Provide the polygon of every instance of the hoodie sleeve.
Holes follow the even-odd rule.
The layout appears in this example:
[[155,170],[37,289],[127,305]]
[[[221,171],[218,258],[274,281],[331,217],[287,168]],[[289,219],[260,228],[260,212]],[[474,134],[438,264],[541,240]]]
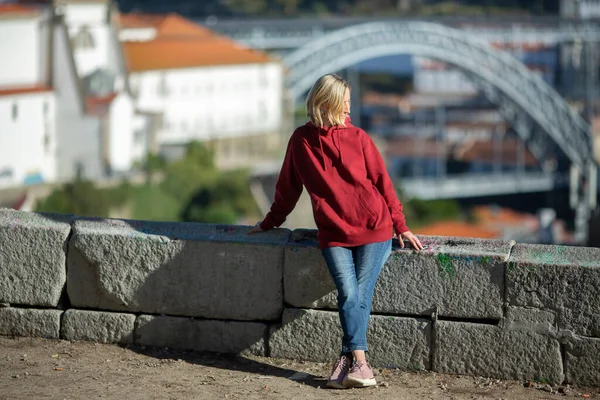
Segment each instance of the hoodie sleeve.
[[393,224],[396,234],[400,234],[409,231],[403,212],[403,207],[397,196],[395,189],[387,171],[385,164],[377,148],[371,138],[363,130],[362,135],[363,149],[367,173],[367,177],[371,180],[383,197],[389,209],[392,218]]
[[294,208],[302,192],[303,186],[301,179],[298,173],[294,161],[293,150],[294,134],[289,141],[285,156],[275,188],[275,192],[274,201],[269,212],[260,225],[261,229],[266,230],[281,226]]

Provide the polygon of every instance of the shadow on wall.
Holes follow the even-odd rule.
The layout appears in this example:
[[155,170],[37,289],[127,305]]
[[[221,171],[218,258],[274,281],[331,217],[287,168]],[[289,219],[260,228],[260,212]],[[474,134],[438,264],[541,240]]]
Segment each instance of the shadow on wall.
[[[61,301],[62,308],[94,315],[88,325],[111,325],[100,314],[128,316],[135,319],[132,331],[122,330],[123,334],[113,341],[135,343],[134,350],[157,357],[171,357],[169,353],[157,349],[163,348],[198,351],[184,357],[191,362],[203,363],[207,358],[196,352],[211,352],[240,355],[216,366],[233,366],[237,369],[289,377],[295,372],[246,359],[243,354],[270,356],[269,337],[275,325],[280,325],[283,309],[283,270],[284,248],[290,237],[290,230],[279,229],[257,235],[247,235],[248,227],[191,223],[179,223],[90,218],[43,214],[42,220],[71,225],[70,235],[65,241],[67,271],[66,288]],[[94,334],[83,333],[84,329],[95,329],[91,326],[68,330],[73,335],[94,341]],[[75,327],[77,318],[90,318],[80,313],[73,312],[64,321]],[[318,377],[307,375],[301,380],[306,384],[319,386]]]
[[[249,227],[188,223],[153,222],[38,214],[38,219],[71,225],[69,237],[65,239],[67,271],[67,286],[61,302],[61,308],[91,312],[109,311],[112,316],[123,314],[135,319],[133,331],[115,341],[134,343],[139,346],[215,352],[225,354],[248,354],[328,362],[336,358],[340,351],[341,333],[336,310],[335,289],[316,243],[316,231],[278,229],[254,235],[246,235]],[[379,352],[389,365],[426,369],[430,367],[427,342],[430,335],[429,321],[423,320],[419,329],[423,333],[419,352],[400,356],[396,348],[393,357],[385,356],[386,348]],[[288,374],[287,370],[274,369],[256,362],[240,364],[240,368],[267,368],[275,374]],[[73,312],[62,320],[73,326],[76,319],[84,317]],[[70,330],[71,334],[93,340],[95,335],[79,333]],[[392,318],[372,322],[375,329]],[[307,376],[303,381],[318,384],[316,377]],[[102,324],[102,317],[93,317],[93,324]],[[284,286],[289,292],[289,303],[284,297]],[[302,336],[302,345],[298,346],[298,336]]]
[[[16,306],[65,308],[61,323],[61,338],[72,340],[82,339],[134,344],[134,350],[158,357],[170,357],[156,347],[240,355],[227,359],[241,362],[221,366],[250,372],[263,368],[271,374],[287,375],[290,371],[250,360],[242,362],[246,354],[329,363],[339,355],[341,338],[334,286],[316,242],[316,231],[279,229],[248,236],[249,227],[224,225],[96,219],[0,211],[0,243],[10,243],[9,253],[0,253],[0,272],[5,273],[7,265],[23,266],[12,278],[0,280],[0,301]],[[597,337],[596,298],[590,289],[597,280],[598,255],[595,249],[573,249],[559,246],[517,245],[512,241],[440,237],[421,237],[425,250],[399,249],[397,241],[375,288],[372,319],[368,335],[370,360],[374,366],[504,378],[543,379],[561,383],[564,375],[563,360],[573,366],[569,372],[578,371],[576,355],[595,354],[584,349],[596,346],[597,339],[575,340],[572,349],[557,342],[557,327],[588,337]],[[579,307],[582,296],[590,301],[589,308],[576,315],[569,311]],[[18,297],[22,292],[39,296],[52,292],[48,299]],[[190,352],[189,362],[204,363],[204,357]],[[587,359],[580,362],[591,371],[597,361]],[[574,381],[592,382],[594,378],[571,376]],[[59,306],[58,298],[66,283],[66,291]],[[570,286],[554,284],[570,278]],[[317,377],[309,376],[315,385],[319,384]]]

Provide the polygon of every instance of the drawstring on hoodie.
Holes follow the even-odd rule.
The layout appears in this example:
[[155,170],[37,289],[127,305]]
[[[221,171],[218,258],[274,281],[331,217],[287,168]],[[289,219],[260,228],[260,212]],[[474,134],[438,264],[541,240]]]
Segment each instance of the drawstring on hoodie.
[[327,171],[326,163],[325,161],[325,157],[323,149],[322,141],[321,137],[321,133],[319,131],[318,134],[319,142],[320,146],[320,150],[323,164],[324,171]]
[[[340,129],[336,129],[337,134],[338,138],[338,149],[340,157],[340,162],[343,164],[342,144],[341,140],[341,136],[339,130]],[[335,143],[334,144],[335,146]]]
[[[338,150],[339,154],[340,162],[343,163],[343,158],[341,140],[341,136],[340,131],[338,125],[329,129],[333,129],[332,138],[332,142],[334,146]],[[325,155],[323,149],[322,139],[320,130],[318,133],[320,149],[324,171],[327,171],[327,164],[325,159]],[[337,145],[336,142],[336,132],[337,134]]]

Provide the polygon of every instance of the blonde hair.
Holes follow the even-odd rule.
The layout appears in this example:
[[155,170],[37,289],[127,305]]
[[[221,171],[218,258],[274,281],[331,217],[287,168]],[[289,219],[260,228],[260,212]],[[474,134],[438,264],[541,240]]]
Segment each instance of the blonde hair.
[[344,105],[344,98],[346,89],[350,89],[349,83],[337,75],[333,74],[327,74],[318,79],[310,90],[306,100],[306,105],[307,115],[316,126],[321,127],[325,125],[330,126],[345,126]]

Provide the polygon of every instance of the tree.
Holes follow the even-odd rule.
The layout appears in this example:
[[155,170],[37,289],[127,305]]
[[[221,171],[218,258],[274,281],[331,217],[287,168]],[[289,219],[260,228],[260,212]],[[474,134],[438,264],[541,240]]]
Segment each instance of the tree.
[[267,0],[224,0],[224,4],[235,14],[256,15],[266,13],[268,10]]
[[212,223],[221,223],[234,224],[242,217],[258,213],[257,206],[253,198],[249,188],[249,178],[247,172],[243,170],[222,172],[213,182],[209,182],[197,190],[183,209],[180,217],[181,221]]
[[161,189],[178,199],[184,204],[186,204],[199,187],[205,186],[217,178],[217,173],[214,161],[214,152],[199,142],[191,142],[186,148],[185,156],[181,159],[167,165],[165,169],[165,178],[160,186]]
[[80,216],[108,217],[112,203],[102,190],[96,188],[92,182],[78,179],[73,182],[65,184],[60,188],[53,190],[51,194],[46,198],[36,203],[35,211],[39,212],[43,212],[67,214],[74,214]]
[[275,2],[279,5],[283,7],[283,12],[285,15],[292,16],[296,15],[298,11],[298,6],[300,2],[299,0],[275,0]]

